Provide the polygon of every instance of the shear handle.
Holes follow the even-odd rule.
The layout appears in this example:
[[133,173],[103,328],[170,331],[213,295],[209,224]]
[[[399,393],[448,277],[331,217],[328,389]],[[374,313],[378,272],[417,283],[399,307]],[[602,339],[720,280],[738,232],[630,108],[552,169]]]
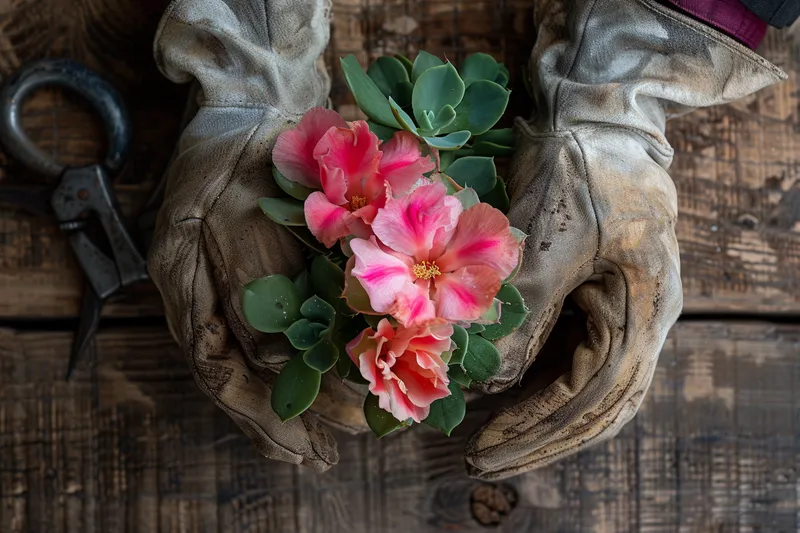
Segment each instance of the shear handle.
[[27,167],[42,175],[56,177],[63,173],[65,166],[59,163],[35,145],[26,135],[21,124],[22,105],[26,98],[36,89],[47,86],[59,86],[73,91],[87,100],[99,114],[105,126],[108,137],[108,150],[104,165],[112,175],[120,171],[126,160],[130,149],[131,133],[128,117],[120,95],[108,82],[82,64],[67,59],[45,59],[30,64],[22,68],[9,80],[0,93],[0,140],[9,154]]

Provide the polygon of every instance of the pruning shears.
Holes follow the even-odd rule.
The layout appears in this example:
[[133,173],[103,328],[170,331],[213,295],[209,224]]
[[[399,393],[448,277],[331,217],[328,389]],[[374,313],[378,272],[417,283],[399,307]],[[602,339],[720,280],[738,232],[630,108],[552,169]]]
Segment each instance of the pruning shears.
[[[46,59],[25,66],[9,79],[0,93],[0,141],[8,154],[35,173],[57,180],[54,186],[24,186],[0,185],[0,202],[22,208],[36,215],[54,217],[59,227],[66,235],[86,278],[87,286],[83,299],[80,321],[72,346],[66,376],[68,381],[77,364],[86,354],[97,329],[104,300],[123,287],[148,278],[146,263],[122,220],[112,184],[112,177],[121,171],[129,154],[131,141],[130,123],[120,95],[107,81],[80,63],[62,59]],[[83,167],[64,167],[35,145],[24,132],[21,123],[22,103],[34,90],[47,86],[57,86],[73,91],[87,100],[100,115],[108,137],[108,152],[103,162]]]

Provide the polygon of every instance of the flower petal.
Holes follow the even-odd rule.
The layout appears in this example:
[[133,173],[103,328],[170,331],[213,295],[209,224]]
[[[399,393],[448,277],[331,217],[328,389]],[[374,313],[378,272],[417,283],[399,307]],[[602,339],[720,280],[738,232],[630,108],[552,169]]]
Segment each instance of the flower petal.
[[386,313],[392,308],[399,295],[413,288],[412,275],[409,265],[400,259],[383,251],[373,235],[369,240],[355,239],[349,242],[354,254],[355,262],[351,275],[357,278],[368,295],[372,308],[379,313]]
[[436,304],[436,316],[452,322],[471,322],[476,320],[491,306],[495,296],[500,288],[502,279],[495,269],[487,266],[478,265],[474,266],[463,267],[452,273],[442,274],[435,279],[435,293],[433,298]]
[[334,111],[323,108],[315,107],[305,113],[298,124],[292,129],[282,132],[278,137],[272,152],[273,163],[281,174],[290,180],[311,188],[321,188],[319,164],[314,157],[314,148],[326,132],[333,127],[346,127],[346,122]]
[[446,196],[446,188],[440,183],[420,186],[406,196],[399,198],[388,198],[385,207],[379,211],[372,223],[372,228],[376,236],[389,248],[413,257],[415,262],[428,260],[437,232],[441,230],[449,232],[455,227],[462,210],[459,200],[451,196]]
[[425,324],[436,318],[436,313],[434,305],[430,298],[429,282],[420,280],[415,283],[410,283],[397,293],[394,304],[388,311],[399,323],[408,328]]
[[480,203],[462,213],[455,231],[443,255],[436,259],[437,264],[442,272],[452,272],[466,266],[475,265],[484,265],[496,270],[501,280],[505,278],[514,270],[519,260],[519,245],[510,232],[508,220],[502,212],[484,203]]
[[354,339],[347,343],[345,349],[348,355],[353,362],[358,365],[360,355],[370,349],[375,350],[377,343],[372,337],[375,332],[370,328],[366,328],[359,333]]
[[414,184],[426,174],[435,168],[435,163],[427,156],[421,155],[419,138],[407,131],[397,131],[391,139],[382,145],[381,150],[383,154],[380,161],[379,170],[381,177],[389,183],[396,194],[403,195],[409,192]]
[[449,382],[446,376],[442,380],[431,371],[420,368],[417,364],[413,353],[407,351],[407,355],[397,360],[393,368],[394,373],[405,386],[408,399],[416,406],[426,408],[434,401],[449,396],[450,392],[447,386]]
[[[410,339],[407,346],[407,350],[417,353],[417,361],[422,368],[433,369],[443,364],[441,354],[451,351],[453,328],[452,324],[442,321],[424,329],[423,332],[419,332]],[[403,332],[402,330],[398,335],[394,342],[399,340]],[[446,365],[444,371],[446,375]]]
[[324,193],[318,191],[311,194],[304,203],[304,211],[309,230],[319,241],[329,248],[339,239],[351,234],[350,226],[352,215],[347,209],[331,203]]
[[362,377],[370,383],[370,390],[375,394],[383,393],[383,380],[376,363],[378,357],[376,349],[372,348],[359,354],[357,360],[354,361],[358,367]]
[[404,387],[395,379],[385,380],[383,384],[386,390],[386,394],[378,394],[379,398],[379,406],[383,409],[392,413],[395,418],[402,421],[410,418],[419,423],[426,418],[429,412],[429,407],[420,407],[413,404],[403,390]]
[[366,121],[358,121],[347,124],[350,127],[341,127],[328,130],[314,148],[314,158],[319,162],[321,186],[331,202],[340,205],[350,202],[353,196],[364,196],[364,183],[376,175],[381,156],[379,149],[379,139],[370,131]]

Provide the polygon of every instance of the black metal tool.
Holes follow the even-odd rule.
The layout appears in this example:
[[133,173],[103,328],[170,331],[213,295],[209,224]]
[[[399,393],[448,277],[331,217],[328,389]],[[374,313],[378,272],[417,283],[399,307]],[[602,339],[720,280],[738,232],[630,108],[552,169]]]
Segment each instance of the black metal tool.
[[[120,216],[110,176],[121,171],[129,153],[131,136],[129,121],[120,95],[109,83],[80,63],[61,59],[47,59],[26,66],[10,78],[0,93],[0,141],[9,155],[39,174],[59,179],[55,188],[0,186],[0,202],[12,204],[39,215],[53,214],[66,235],[86,276],[87,286],[83,301],[79,327],[72,346],[66,379],[70,378],[74,368],[87,352],[98,326],[103,301],[122,287],[147,278],[146,262],[137,249]],[[83,96],[98,112],[106,128],[108,136],[108,153],[103,163],[79,168],[64,167],[36,146],[24,133],[21,123],[22,102],[35,90],[44,86],[60,86]]]

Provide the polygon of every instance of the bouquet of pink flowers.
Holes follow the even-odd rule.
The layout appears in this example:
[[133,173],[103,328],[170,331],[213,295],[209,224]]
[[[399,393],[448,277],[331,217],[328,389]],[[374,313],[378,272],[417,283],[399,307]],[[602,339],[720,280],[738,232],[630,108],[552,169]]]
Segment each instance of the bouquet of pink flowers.
[[500,355],[492,343],[520,326],[528,313],[520,294],[510,283],[519,267],[524,234],[508,224],[508,201],[503,180],[497,175],[493,157],[513,153],[513,133],[507,129],[492,129],[504,113],[509,98],[507,69],[487,54],[473,54],[460,68],[422,51],[413,62],[403,56],[381,57],[364,72],[352,55],[342,60],[345,77],[359,107],[370,120],[346,122],[334,110],[311,108],[294,128],[280,134],[273,151],[274,179],[288,197],[259,199],[259,205],[266,215],[292,232],[309,249],[309,267],[293,280],[278,274],[254,280],[245,287],[244,315],[259,332],[283,333],[298,352],[277,376],[271,399],[272,408],[285,421],[309,408],[318,394],[322,374],[335,368],[341,378],[369,385],[363,413],[378,438],[413,422],[423,422],[448,434],[463,420],[466,407],[462,388],[489,378],[500,368]]

